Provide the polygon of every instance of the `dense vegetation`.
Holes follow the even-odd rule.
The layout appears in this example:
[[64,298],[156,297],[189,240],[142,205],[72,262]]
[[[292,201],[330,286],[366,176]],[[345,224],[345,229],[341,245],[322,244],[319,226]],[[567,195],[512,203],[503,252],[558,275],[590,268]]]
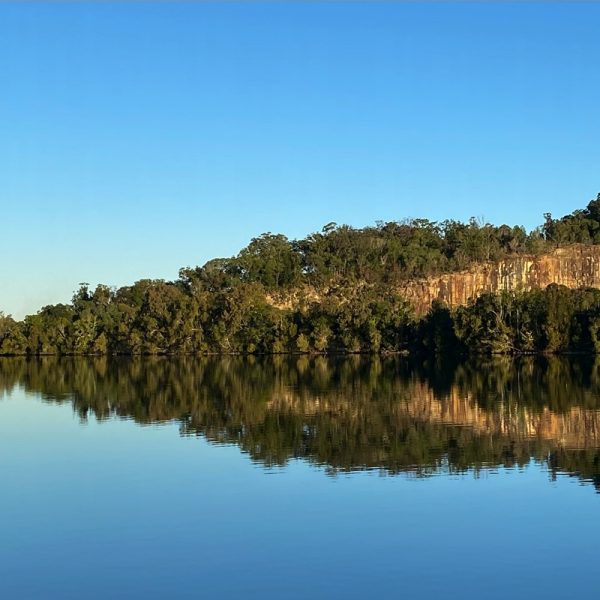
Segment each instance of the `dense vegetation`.
[[412,361],[395,357],[249,357],[157,358],[6,358],[0,361],[0,396],[17,386],[42,397],[46,402],[70,404],[81,419],[123,417],[143,424],[171,421],[179,424],[181,435],[201,436],[213,443],[236,444],[256,462],[267,467],[284,465],[292,459],[303,459],[326,468],[330,473],[376,468],[390,474],[405,473],[420,477],[440,471],[460,472],[527,465],[532,458],[548,465],[550,473],[567,472],[592,481],[600,488],[600,415],[600,362],[591,358],[577,360],[552,357],[499,358],[452,364],[440,360]]
[[383,223],[361,229],[331,224],[304,239],[289,241],[285,236],[268,233],[252,240],[235,258],[211,260],[202,267],[181,269],[177,281],[143,280],[117,290],[101,284],[93,290],[83,283],[69,304],[50,305],[19,322],[0,313],[0,354],[180,354],[184,353],[393,352],[410,350],[445,351],[524,352],[599,351],[600,294],[593,290],[552,289],[524,294],[505,294],[497,297],[483,296],[471,305],[453,311],[435,305],[427,316],[417,320],[410,305],[392,290],[402,281],[465,268],[474,263],[521,253],[541,253],[562,244],[600,242],[600,195],[585,208],[558,220],[547,214],[544,225],[528,233],[521,227],[495,226],[472,219],[468,222],[415,220]]

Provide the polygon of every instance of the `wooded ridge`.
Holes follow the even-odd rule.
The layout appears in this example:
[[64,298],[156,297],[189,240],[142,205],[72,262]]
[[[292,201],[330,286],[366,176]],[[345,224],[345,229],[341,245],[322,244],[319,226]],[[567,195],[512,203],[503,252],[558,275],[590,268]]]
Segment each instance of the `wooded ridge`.
[[19,322],[0,313],[0,354],[136,354],[340,352],[472,351],[510,353],[537,352],[595,352],[600,349],[600,259],[600,195],[583,209],[556,220],[546,213],[544,224],[530,232],[519,226],[495,226],[472,219],[467,223],[450,220],[439,223],[421,219],[387,222],[360,229],[333,223],[301,240],[288,240],[284,235],[267,233],[255,238],[236,257],[213,259],[201,267],[182,268],[176,281],[144,280],[117,289],[99,284],[94,290],[82,283],[69,304],[49,305]]

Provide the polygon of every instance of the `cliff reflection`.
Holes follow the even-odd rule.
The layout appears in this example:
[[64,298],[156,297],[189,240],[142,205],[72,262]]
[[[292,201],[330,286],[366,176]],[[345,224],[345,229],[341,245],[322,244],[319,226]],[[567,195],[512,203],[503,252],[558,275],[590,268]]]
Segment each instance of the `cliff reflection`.
[[254,460],[266,466],[283,465],[292,458],[301,458],[334,471],[379,469],[390,474],[405,472],[417,475],[526,465],[532,458],[547,464],[551,474],[565,472],[593,482],[600,490],[600,404],[599,363],[593,360],[543,359],[498,360],[449,366],[435,363],[413,364],[405,360],[355,357],[343,358],[167,358],[122,359],[49,358],[33,360],[17,358],[0,359],[0,394],[18,385],[50,402],[69,403],[83,420],[92,415],[101,420],[116,416],[132,419],[141,424],[178,421],[183,435],[200,435],[214,443],[236,444]]

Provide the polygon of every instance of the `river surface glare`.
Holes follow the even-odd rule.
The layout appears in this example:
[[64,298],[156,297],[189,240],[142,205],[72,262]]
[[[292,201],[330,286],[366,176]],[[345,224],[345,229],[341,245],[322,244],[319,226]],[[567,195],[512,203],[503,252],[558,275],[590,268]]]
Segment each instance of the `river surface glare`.
[[0,599],[164,598],[248,598],[565,599],[596,597],[600,542],[600,363],[592,359],[536,359],[480,361],[451,365],[394,358],[251,358],[0,359]]

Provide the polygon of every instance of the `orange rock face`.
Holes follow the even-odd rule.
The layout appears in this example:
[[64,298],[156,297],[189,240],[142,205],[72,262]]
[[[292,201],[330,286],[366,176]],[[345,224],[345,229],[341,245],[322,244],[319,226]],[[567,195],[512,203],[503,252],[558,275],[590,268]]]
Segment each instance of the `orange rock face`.
[[441,301],[451,307],[467,304],[470,300],[486,292],[497,293],[503,291],[527,291],[538,288],[544,288],[551,284],[559,284],[570,288],[591,287],[600,288],[600,246],[574,245],[567,247],[559,248],[549,254],[537,256],[531,255],[520,255],[506,258],[496,263],[485,263],[479,264],[466,271],[456,272],[409,282],[398,289],[398,293],[411,302],[418,314],[426,313],[434,301]]

